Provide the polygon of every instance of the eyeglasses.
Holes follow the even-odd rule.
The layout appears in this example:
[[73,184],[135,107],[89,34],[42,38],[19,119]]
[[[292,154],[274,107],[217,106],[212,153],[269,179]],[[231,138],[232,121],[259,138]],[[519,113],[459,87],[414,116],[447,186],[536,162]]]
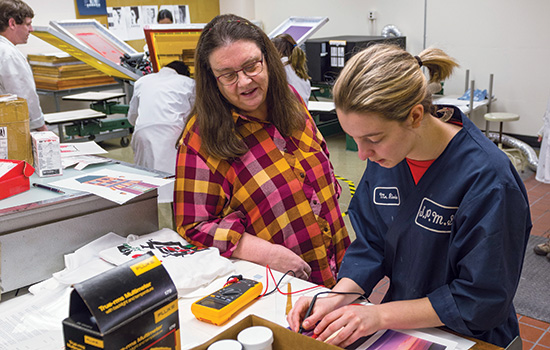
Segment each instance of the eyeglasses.
[[263,70],[263,59],[261,59],[245,66],[239,70],[234,71],[217,76],[216,78],[222,85],[226,86],[235,84],[239,78],[238,73],[242,71],[246,76],[250,78],[259,75]]

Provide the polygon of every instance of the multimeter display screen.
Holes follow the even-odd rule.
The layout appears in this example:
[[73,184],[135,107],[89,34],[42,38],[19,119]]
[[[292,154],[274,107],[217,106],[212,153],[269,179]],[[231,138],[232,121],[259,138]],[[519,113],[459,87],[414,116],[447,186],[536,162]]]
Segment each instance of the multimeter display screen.
[[224,306],[227,306],[227,303],[222,302],[219,300],[214,298],[208,297],[210,298],[205,298],[198,302],[196,303],[203,306],[209,307],[213,309],[221,310]]
[[207,307],[215,309],[221,309],[227,305],[227,303],[224,303],[220,302],[214,298],[208,297],[196,303],[198,304]]

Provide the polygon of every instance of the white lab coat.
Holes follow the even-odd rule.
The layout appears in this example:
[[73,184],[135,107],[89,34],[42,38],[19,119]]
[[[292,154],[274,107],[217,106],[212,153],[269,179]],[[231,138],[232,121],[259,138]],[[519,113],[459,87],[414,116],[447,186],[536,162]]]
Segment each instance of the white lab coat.
[[307,107],[311,92],[311,84],[309,80],[305,80],[300,78],[296,73],[291,65],[287,64],[288,60],[288,57],[282,57],[282,62],[285,68],[288,83],[295,88],[304,101]]
[[539,157],[536,175],[536,180],[545,183],[550,183],[550,101],[549,99],[546,111],[543,117],[544,124],[538,133],[542,138],[540,148]]
[[44,125],[44,116],[40,106],[39,99],[36,90],[36,86],[33,77],[32,69],[28,63],[26,58],[16,47],[13,43],[0,34],[0,94],[14,94],[22,98],[26,99],[29,111],[29,126],[31,130],[38,128]]
[[[144,76],[137,80],[134,87],[134,93],[129,105],[128,118],[129,122],[135,126],[132,137],[131,146],[134,152],[134,163],[140,166],[165,172],[171,174],[175,174],[176,159],[177,155],[176,143],[183,130],[184,125],[193,105],[195,96],[194,88],[195,84],[193,79],[179,74],[171,68],[165,67],[158,72]],[[159,202],[171,202],[173,198],[173,186],[163,186],[159,192]]]

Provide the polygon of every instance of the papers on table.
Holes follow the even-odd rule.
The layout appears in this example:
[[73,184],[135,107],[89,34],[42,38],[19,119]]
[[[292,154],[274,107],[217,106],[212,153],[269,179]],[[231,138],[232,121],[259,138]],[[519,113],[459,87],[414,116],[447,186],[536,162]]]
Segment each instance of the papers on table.
[[63,169],[75,165],[76,170],[83,170],[87,165],[108,162],[112,160],[104,157],[95,156],[95,154],[104,154],[108,152],[102,148],[93,141],[88,142],[68,143],[61,143],[60,146]]
[[[423,332],[419,330],[380,330],[373,335],[365,342],[357,346],[354,344],[346,349],[363,350],[390,350],[397,349],[410,350],[418,348],[438,350],[453,350],[457,349],[457,342],[451,339],[452,334],[442,331],[439,336]],[[470,348],[475,343],[471,342]]]
[[50,185],[55,186],[92,193],[109,200],[122,204],[142,194],[154,189],[173,182],[173,179],[166,179],[158,178],[137,174],[104,169],[98,171],[66,179],[51,182]]

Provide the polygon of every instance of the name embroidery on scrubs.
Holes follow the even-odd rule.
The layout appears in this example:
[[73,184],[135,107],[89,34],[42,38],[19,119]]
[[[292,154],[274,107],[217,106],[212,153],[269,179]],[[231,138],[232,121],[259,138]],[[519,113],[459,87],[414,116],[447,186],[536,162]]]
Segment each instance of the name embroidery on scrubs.
[[375,204],[379,205],[396,206],[400,206],[400,200],[399,191],[397,187],[376,187],[374,190],[374,195],[373,199]]
[[420,207],[415,220],[416,224],[430,231],[440,233],[450,233],[456,212],[459,207],[444,206],[428,198],[424,198],[421,203]]

